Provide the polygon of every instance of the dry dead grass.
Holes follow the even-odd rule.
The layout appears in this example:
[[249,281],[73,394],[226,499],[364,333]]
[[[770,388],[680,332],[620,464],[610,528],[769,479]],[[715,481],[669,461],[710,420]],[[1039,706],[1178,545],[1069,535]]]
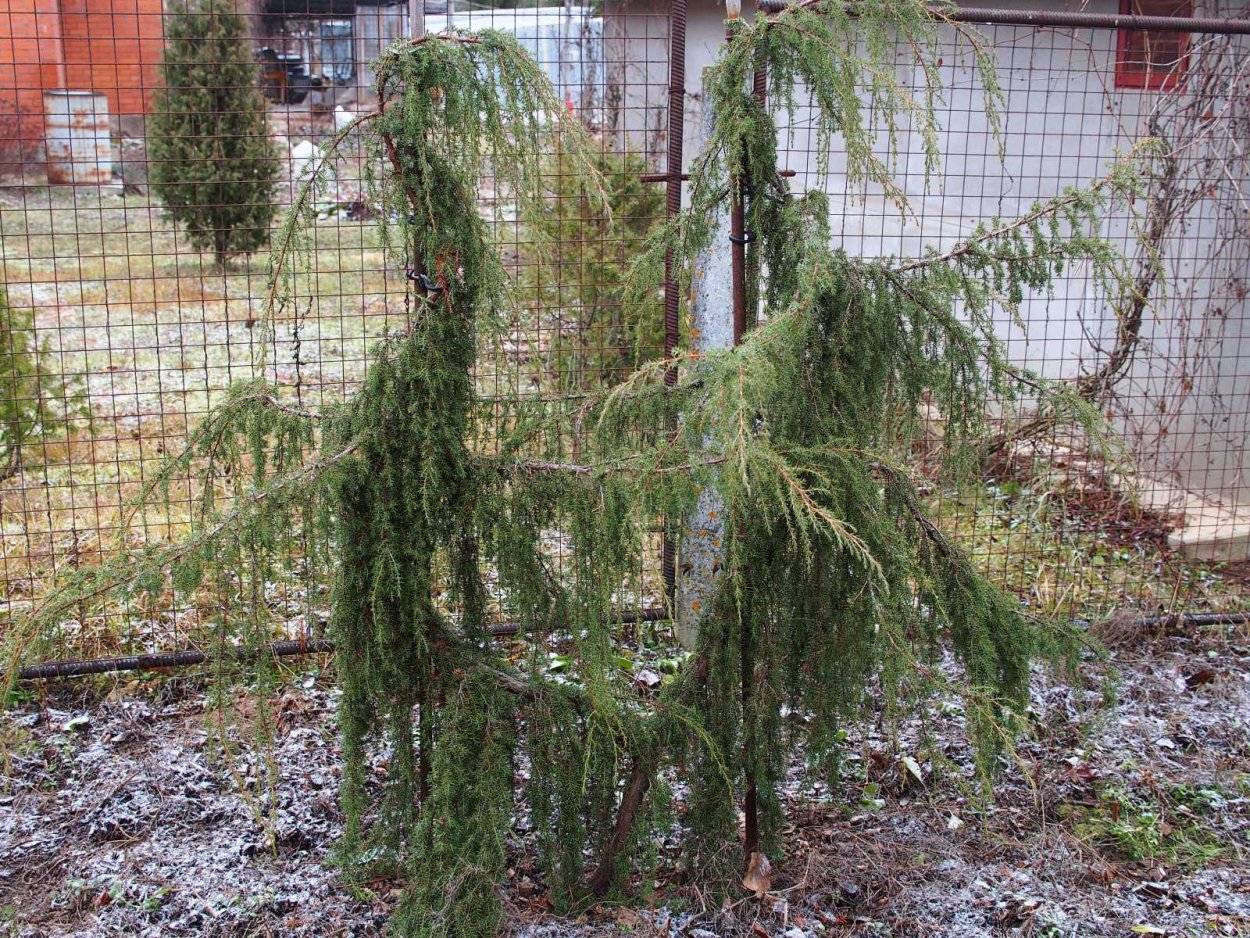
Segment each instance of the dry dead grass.
[[[314,267],[304,276],[305,286],[316,298],[283,318],[270,349],[261,349],[256,324],[268,283],[264,257],[252,258],[223,273],[193,251],[147,199],[108,190],[28,187],[0,189],[0,272],[12,305],[34,309],[37,334],[51,368],[68,379],[79,400],[67,410],[69,429],[27,448],[23,470],[0,487],[0,608],[18,612],[35,602],[60,570],[95,562],[119,544],[168,539],[184,524],[192,493],[187,486],[175,487],[169,512],[149,513],[142,523],[121,531],[122,509],[166,456],[182,449],[188,433],[233,381],[251,376],[263,350],[268,353],[268,377],[295,389],[313,407],[342,396],[362,372],[367,349],[402,305],[396,281],[385,273],[382,253],[373,225],[337,219],[317,228]],[[77,624],[72,653],[87,653],[122,644],[121,633],[134,634],[133,621],[151,620],[159,604],[150,609],[118,609]]]

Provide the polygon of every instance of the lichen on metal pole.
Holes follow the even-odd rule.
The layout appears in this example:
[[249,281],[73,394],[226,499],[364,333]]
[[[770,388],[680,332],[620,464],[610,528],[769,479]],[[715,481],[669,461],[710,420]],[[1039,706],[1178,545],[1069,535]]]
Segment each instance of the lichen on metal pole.
[[[694,259],[691,275],[690,333],[692,351],[698,353],[733,347],[734,343],[734,269],[731,239],[731,209],[723,206],[716,214],[707,248]],[[722,554],[723,521],[715,492],[705,489],[699,496],[695,511],[687,520],[681,547],[680,575],[676,600],[676,632],[685,647],[694,648],[700,618],[713,592]],[[699,134],[700,149],[712,138],[715,118],[710,96],[705,89]]]

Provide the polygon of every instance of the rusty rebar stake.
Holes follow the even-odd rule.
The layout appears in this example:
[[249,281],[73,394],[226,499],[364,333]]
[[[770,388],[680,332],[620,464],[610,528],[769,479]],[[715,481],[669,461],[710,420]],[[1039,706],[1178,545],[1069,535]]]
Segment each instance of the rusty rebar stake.
[[[666,185],[665,217],[670,221],[680,213],[683,173],[684,108],[685,96],[685,57],[687,6],[686,0],[673,0],[670,16],[670,56],[669,79],[668,148],[664,178]],[[670,246],[665,255],[663,290],[664,296],[664,352],[666,360],[671,362],[680,339],[680,303],[673,250]],[[661,546],[661,571],[666,604],[675,609],[676,593],[676,552],[671,521],[663,536]],[[666,388],[674,388],[678,381],[678,369],[671,364],[666,368],[664,379]],[[669,414],[669,432],[676,431],[675,414]]]

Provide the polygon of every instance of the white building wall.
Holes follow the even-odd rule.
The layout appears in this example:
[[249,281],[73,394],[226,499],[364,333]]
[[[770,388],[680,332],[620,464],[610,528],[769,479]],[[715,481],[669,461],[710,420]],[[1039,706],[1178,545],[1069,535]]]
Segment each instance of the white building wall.
[[[583,4],[568,7],[471,10],[453,13],[425,13],[425,28],[430,35],[451,30],[466,31],[493,29],[512,33],[545,72],[563,98],[579,105],[602,81],[602,20]],[[371,67],[391,45],[409,35],[408,4],[403,2],[383,5],[365,4],[358,6],[354,25],[355,45],[354,52],[358,73],[357,83],[371,90],[375,80]]]

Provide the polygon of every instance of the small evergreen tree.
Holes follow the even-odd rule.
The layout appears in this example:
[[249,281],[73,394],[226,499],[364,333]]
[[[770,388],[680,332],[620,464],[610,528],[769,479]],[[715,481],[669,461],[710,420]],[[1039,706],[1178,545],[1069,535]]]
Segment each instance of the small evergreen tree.
[[271,136],[245,21],[229,0],[179,0],[166,26],[166,45],[161,66],[162,84],[155,97],[148,128],[152,188],[177,224],[184,225],[196,250],[211,250],[218,265],[223,267],[231,255],[252,253],[265,246],[276,210],[272,194],[280,166]]
[[595,166],[603,178],[608,204],[602,205],[588,181],[577,173],[571,157],[557,139],[555,151],[546,162],[543,173],[550,186],[551,207],[534,224],[537,243],[548,248],[522,270],[527,299],[554,321],[542,324],[551,336],[543,357],[554,388],[564,393],[595,391],[622,381],[639,365],[662,354],[664,340],[662,310],[656,301],[625,304],[623,282],[631,255],[653,237],[664,216],[664,189],[642,178],[648,167],[641,154],[605,143],[595,151]]
[[0,281],[0,480],[6,479],[21,469],[27,444],[66,424],[67,404],[72,400],[59,369],[48,360],[47,350],[37,341],[33,310],[12,308],[9,304],[4,284]]

